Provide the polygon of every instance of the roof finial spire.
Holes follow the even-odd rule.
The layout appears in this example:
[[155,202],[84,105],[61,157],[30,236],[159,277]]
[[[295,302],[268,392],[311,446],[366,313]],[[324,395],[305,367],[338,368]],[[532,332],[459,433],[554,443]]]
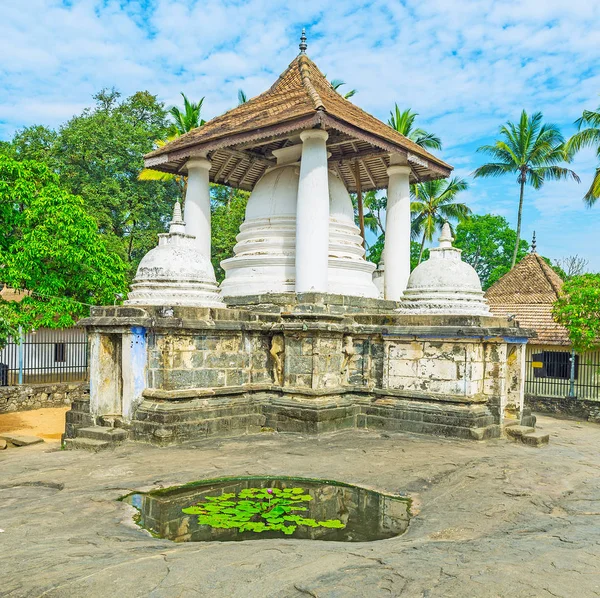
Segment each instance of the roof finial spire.
[[531,253],[536,253],[537,246],[536,235],[535,231],[533,231],[532,243],[531,248]]
[[439,239],[440,244],[439,245],[440,248],[452,248],[452,242],[454,239],[452,236],[451,229],[448,221],[445,221],[442,228],[441,235]]
[[182,217],[181,205],[179,201],[177,201],[174,206],[173,215],[172,219],[170,223],[169,233],[173,234],[174,233],[185,234],[185,224]]
[[303,28],[300,40],[299,48],[301,53],[304,54],[306,53],[307,45],[306,41],[307,41],[306,33],[305,32],[305,28]]

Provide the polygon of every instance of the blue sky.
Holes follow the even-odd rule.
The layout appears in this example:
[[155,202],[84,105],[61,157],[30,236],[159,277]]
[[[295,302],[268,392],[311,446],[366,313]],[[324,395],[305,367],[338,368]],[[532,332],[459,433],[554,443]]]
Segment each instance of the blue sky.
[[[359,93],[352,100],[384,121],[395,103],[419,111],[420,125],[438,134],[445,144],[440,156],[456,167],[456,174],[470,179],[471,187],[464,197],[474,211],[499,213],[515,224],[518,190],[513,176],[492,181],[472,180],[471,173],[485,158],[474,151],[482,144],[492,142],[501,123],[518,118],[521,109],[543,111],[546,120],[558,124],[567,137],[575,131],[573,123],[584,109],[595,109],[600,103],[600,2],[596,0],[475,0],[339,1],[305,0],[301,2],[258,0],[217,2],[173,0],[1,0],[0,5],[0,139],[9,139],[16,129],[33,124],[58,125],[91,104],[91,95],[103,87],[115,87],[126,95],[145,88],[169,104],[178,103],[180,90],[193,99],[205,96],[205,119],[217,115],[236,104],[238,87],[251,96],[267,89],[296,54],[301,26],[307,26],[309,55],[330,78],[341,78]],[[600,227],[600,206],[587,210],[582,201],[596,164],[593,152],[580,153],[573,165],[583,182],[548,183],[541,191],[526,190],[523,234],[528,240],[536,229],[539,252],[554,259],[577,253],[589,260],[591,269],[600,270],[600,256],[596,241]]]

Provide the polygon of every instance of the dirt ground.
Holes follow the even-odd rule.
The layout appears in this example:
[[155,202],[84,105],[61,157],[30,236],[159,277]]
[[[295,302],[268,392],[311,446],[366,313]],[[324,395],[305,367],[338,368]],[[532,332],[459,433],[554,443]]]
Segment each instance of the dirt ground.
[[[533,598],[542,597],[585,598],[600,595],[600,425],[539,417],[539,428],[550,434],[550,445],[539,450],[503,439],[474,442],[403,433],[381,433],[354,430],[317,438],[272,433],[229,439],[210,439],[176,447],[162,448],[127,442],[112,451],[94,453],[64,450],[46,443],[0,452],[0,597],[5,598],[307,598],[414,598]],[[415,514],[405,535],[380,541],[352,543],[287,539],[267,539],[245,542],[176,543],[152,537],[134,524],[135,508],[117,499],[128,493],[230,475],[286,475],[330,479],[412,496]]]
[[55,440],[59,442],[65,426],[65,414],[69,408],[65,406],[57,408],[48,408],[14,413],[0,414],[0,434],[11,432],[9,433],[37,436],[51,442]]

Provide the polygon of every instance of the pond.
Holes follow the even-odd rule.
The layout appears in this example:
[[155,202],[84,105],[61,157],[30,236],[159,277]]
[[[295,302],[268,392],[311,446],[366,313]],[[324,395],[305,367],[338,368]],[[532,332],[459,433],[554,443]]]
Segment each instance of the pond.
[[410,499],[333,481],[286,477],[240,477],[200,481],[181,486],[142,493],[132,493],[120,499],[139,509],[138,524],[156,536],[178,542],[221,541],[236,541],[283,538],[354,542],[366,542],[390,538],[404,533],[408,527],[410,515]]

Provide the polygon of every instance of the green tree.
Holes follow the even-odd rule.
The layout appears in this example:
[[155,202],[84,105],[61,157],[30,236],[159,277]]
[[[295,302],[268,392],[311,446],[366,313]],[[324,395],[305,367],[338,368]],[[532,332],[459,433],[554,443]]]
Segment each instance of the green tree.
[[506,174],[516,174],[520,190],[516,236],[511,265],[511,269],[517,261],[520,239],[525,186],[529,185],[536,189],[540,189],[546,180],[558,180],[571,178],[579,182],[579,178],[574,171],[558,165],[567,160],[563,138],[557,126],[550,124],[543,124],[543,116],[541,112],[536,112],[530,117],[524,109],[517,124],[510,122],[500,128],[500,138],[492,145],[481,146],[478,150],[493,157],[496,161],[485,164],[475,170],[475,178],[502,176]]
[[566,328],[575,351],[584,352],[600,347],[600,274],[584,274],[579,276],[575,276],[565,282],[562,289],[561,294],[554,306],[553,313],[555,320]]
[[[462,259],[477,271],[484,291],[511,269],[512,254],[516,240],[516,231],[510,227],[506,219],[497,215],[487,214],[485,215],[473,215],[468,219],[459,222],[454,231],[455,240],[453,246],[462,249]],[[521,260],[527,253],[529,246],[525,240],[520,240],[517,261]]]
[[595,204],[596,200],[600,197],[600,105],[596,111],[584,111],[582,117],[577,120],[578,132],[570,138],[566,145],[566,151],[571,158],[579,151],[585,147],[591,147],[595,149],[599,164],[597,168],[591,185],[584,197],[584,202],[590,207]]
[[349,99],[354,96],[358,91],[354,89],[350,90],[344,94],[340,92],[340,88],[346,85],[344,81],[340,79],[331,79],[330,83],[333,89],[340,95],[346,99]]
[[390,113],[390,117],[388,121],[388,125],[418,145],[426,149],[434,149],[439,150],[443,147],[440,138],[433,134],[428,132],[421,128],[414,128],[415,120],[418,115],[409,108],[402,112],[396,103],[394,110]]
[[13,288],[27,290],[30,294],[20,302],[1,302],[0,314],[4,321],[3,327],[21,325],[26,330],[36,327],[66,327],[74,324],[77,319],[88,312],[89,305],[113,303],[116,294],[126,291],[126,265],[119,257],[108,249],[106,240],[99,232],[95,219],[86,212],[83,200],[60,187],[58,176],[43,164],[32,161],[18,161],[0,154],[0,202],[3,225],[7,225],[7,233],[0,248],[0,262],[2,266],[2,282]]
[[412,200],[411,211],[413,215],[411,233],[414,239],[419,238],[421,239],[418,263],[422,261],[425,242],[431,242],[436,232],[443,226],[444,222],[460,222],[469,217],[471,211],[466,204],[457,201],[458,194],[468,188],[468,183],[464,180],[455,177],[449,180],[439,179],[413,185],[411,189]]
[[174,121],[170,129],[169,134],[178,136],[186,133],[200,126],[204,125],[206,121],[201,118],[201,113],[204,97],[197,102],[191,102],[183,92],[181,92],[184,103],[183,110],[176,106],[170,107],[169,112]]
[[[174,121],[169,128],[169,134],[167,138],[163,140],[155,140],[156,147],[161,147],[187,132],[204,125],[206,121],[200,118],[201,110],[204,98],[195,103],[189,101],[185,94],[181,93],[184,99],[184,108],[182,110],[177,107],[173,107],[168,111]],[[183,206],[185,202],[185,195],[187,187],[187,177],[183,175],[177,175],[148,168],[143,168],[137,178],[142,181],[150,181],[173,182],[176,184],[180,192],[180,198]],[[245,93],[239,89],[238,96],[239,98],[241,93],[245,99]]]
[[233,256],[233,250],[240,227],[244,220],[245,212],[249,196],[248,192],[220,185],[211,185],[211,228],[212,262],[218,283],[224,279],[225,273],[220,264],[223,260]]
[[87,209],[96,219],[111,248],[130,264],[130,274],[134,273],[140,259],[156,242],[156,234],[164,231],[171,214],[173,204],[180,194],[175,180],[167,183],[139,181],[138,176],[143,167],[143,155],[153,149],[155,139],[166,138],[170,121],[164,106],[149,92],[139,92],[121,102],[119,92],[103,90],[95,96],[97,106],[85,110],[60,128],[54,152],[62,186],[70,192],[83,198]]

